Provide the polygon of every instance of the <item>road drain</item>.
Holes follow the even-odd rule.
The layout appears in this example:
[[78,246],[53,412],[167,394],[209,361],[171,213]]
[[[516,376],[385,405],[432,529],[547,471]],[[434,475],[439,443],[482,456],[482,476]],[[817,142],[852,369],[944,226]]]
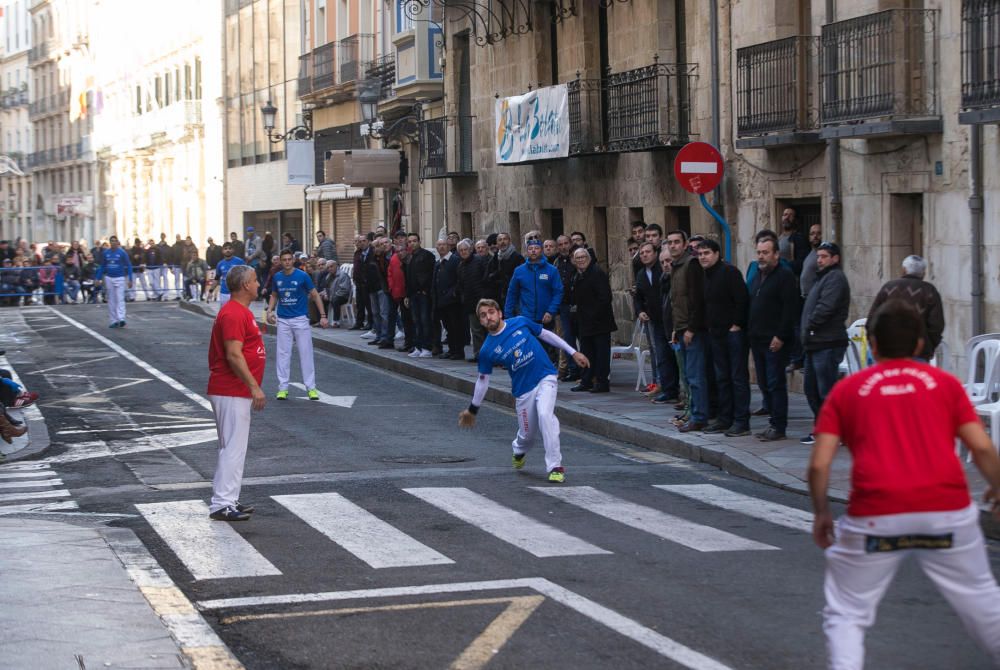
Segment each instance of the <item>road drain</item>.
[[379,461],[388,463],[411,464],[445,464],[466,462],[476,460],[470,457],[450,456],[420,455],[407,455],[403,456],[393,456],[376,459]]

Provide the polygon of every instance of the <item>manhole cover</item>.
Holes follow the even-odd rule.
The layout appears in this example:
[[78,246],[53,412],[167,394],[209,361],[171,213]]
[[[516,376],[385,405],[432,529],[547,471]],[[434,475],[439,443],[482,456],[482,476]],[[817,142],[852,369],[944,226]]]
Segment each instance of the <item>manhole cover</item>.
[[411,464],[437,464],[458,463],[476,460],[470,457],[450,456],[420,455],[407,455],[405,456],[394,456],[376,459],[382,462],[390,463]]

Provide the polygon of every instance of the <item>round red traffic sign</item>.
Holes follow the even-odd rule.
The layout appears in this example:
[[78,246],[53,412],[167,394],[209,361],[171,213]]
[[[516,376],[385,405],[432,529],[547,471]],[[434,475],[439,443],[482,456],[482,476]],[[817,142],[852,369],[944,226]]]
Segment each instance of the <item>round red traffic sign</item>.
[[686,145],[678,152],[674,162],[674,175],[682,187],[689,192],[697,194],[705,194],[715,189],[721,181],[724,169],[722,155],[713,145],[703,142],[694,142]]

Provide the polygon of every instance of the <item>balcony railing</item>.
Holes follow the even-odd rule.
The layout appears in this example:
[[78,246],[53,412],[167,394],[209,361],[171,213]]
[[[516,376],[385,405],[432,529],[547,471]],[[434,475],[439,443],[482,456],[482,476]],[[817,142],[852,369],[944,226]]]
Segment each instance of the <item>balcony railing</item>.
[[48,41],[45,41],[31,48],[28,55],[29,65],[45,59],[50,54],[50,45]]
[[420,123],[420,160],[419,171],[420,179],[431,179],[449,177],[473,176],[475,172],[473,162],[472,127],[473,116],[456,116],[425,120]]
[[985,109],[1000,105],[1000,0],[963,0],[962,9],[962,109]]
[[938,30],[939,10],[893,9],[823,25],[820,47],[821,123],[826,125],[877,120],[890,120],[935,117],[940,115],[939,84],[937,80],[939,41]]
[[374,34],[356,34],[337,42],[333,42],[323,45],[300,57],[298,93],[300,97],[357,81],[365,74],[362,65],[372,60],[374,53]]
[[366,63],[364,69],[366,79],[377,79],[380,83],[380,100],[385,100],[390,99],[395,96],[396,62],[394,54],[388,54],[379,57]]
[[740,137],[757,136],[775,133],[796,133],[818,129],[818,118],[816,84],[816,54],[817,38],[810,36],[795,36],[737,49],[737,130]]

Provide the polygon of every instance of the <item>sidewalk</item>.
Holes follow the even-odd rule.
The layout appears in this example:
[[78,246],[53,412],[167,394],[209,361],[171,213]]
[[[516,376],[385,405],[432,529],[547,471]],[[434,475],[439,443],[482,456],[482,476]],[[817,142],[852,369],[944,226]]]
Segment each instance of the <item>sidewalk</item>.
[[[721,435],[681,434],[670,421],[677,413],[671,406],[655,405],[634,390],[638,371],[634,360],[618,359],[611,363],[611,392],[606,394],[570,393],[571,384],[561,384],[556,413],[563,425],[587,431],[609,439],[629,443],[689,460],[708,463],[737,476],[808,495],[808,486],[805,479],[811,448],[798,440],[812,429],[812,416],[804,394],[789,392],[788,440],[764,443],[753,437],[728,438]],[[412,359],[400,352],[369,346],[360,331],[317,327],[312,330],[316,348],[377,366],[383,369],[471,395],[477,374],[475,365],[468,362],[436,359]],[[834,463],[829,493],[832,499],[845,502],[849,488],[850,458],[846,450],[841,450]],[[499,371],[492,378],[487,400],[509,408],[515,407],[508,375]],[[971,464],[964,464],[973,497],[978,503],[986,484]],[[219,308],[219,303],[182,303],[181,308],[214,316]],[[752,417],[751,427],[754,433],[767,427],[767,417]],[[760,392],[752,386],[751,410],[761,407]],[[252,305],[254,313],[262,324],[263,302]]]

